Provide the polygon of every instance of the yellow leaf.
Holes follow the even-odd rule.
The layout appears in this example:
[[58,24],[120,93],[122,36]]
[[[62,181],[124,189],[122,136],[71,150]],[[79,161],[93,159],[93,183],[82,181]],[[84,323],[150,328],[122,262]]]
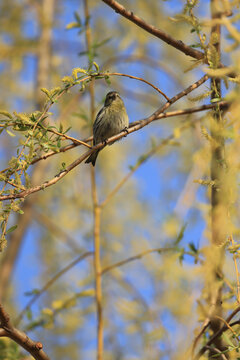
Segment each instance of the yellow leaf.
[[180,128],[175,128],[174,131],[174,136],[175,138],[179,138],[181,134],[181,132]]
[[52,304],[53,309],[61,309],[63,305],[63,301],[61,300],[55,300],[57,301],[53,301]]
[[46,308],[42,309],[42,314],[46,315],[51,316],[53,315],[53,311],[49,308]]
[[91,297],[95,296],[95,289],[87,289],[89,290],[85,290],[79,293],[78,296],[79,297],[83,297],[87,296],[86,297],[90,296]]

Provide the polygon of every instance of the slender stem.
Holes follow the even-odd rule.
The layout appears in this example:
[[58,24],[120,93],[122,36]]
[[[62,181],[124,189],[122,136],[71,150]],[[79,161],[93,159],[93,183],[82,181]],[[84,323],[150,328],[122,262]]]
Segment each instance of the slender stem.
[[[170,98],[156,86],[151,83],[148,81],[142,78],[127,74],[115,72],[111,72],[113,73],[108,73],[109,76],[117,76],[126,77],[132,79],[138,80],[147,84],[153,88],[163,96],[168,102],[170,99]],[[105,75],[100,73],[99,75]]]
[[[237,262],[237,255],[235,254],[233,254],[233,258],[235,269],[236,276],[237,280],[237,301],[240,305],[240,289],[239,276],[239,272]],[[235,244],[232,234],[229,236],[229,240],[231,241],[233,248]]]
[[[164,139],[156,146],[143,156],[141,157],[145,159],[141,161],[137,161],[137,162],[131,169],[120,181],[108,195],[104,201],[103,200],[101,204],[100,205],[102,209],[109,201],[120,189],[127,181],[139,167],[153,155],[162,147],[166,145],[176,138],[174,133],[168,137]],[[179,115],[190,114],[199,111],[203,111],[205,110],[214,108],[213,104],[209,104],[211,105],[204,105],[199,107],[181,110],[174,111],[160,114],[158,117],[158,119],[174,116]],[[179,129],[179,132],[181,132],[190,126],[197,121],[200,121],[200,119],[195,119],[194,122],[189,123],[188,121],[182,125]],[[227,107],[227,103],[225,101],[221,102],[221,104],[222,108]]]
[[143,252],[118,262],[111,265],[107,266],[102,270],[102,274],[104,274],[114,269],[124,265],[130,262],[140,259],[145,256],[152,253],[163,253],[173,251],[179,252],[179,249],[177,248],[157,248],[153,249],[148,249]]
[[99,206],[95,206],[94,211],[95,224],[94,225],[94,235],[95,257],[95,277],[96,295],[97,317],[97,360],[103,360],[103,319],[102,296],[102,275],[100,255],[100,216],[101,210]]
[[[96,302],[97,322],[97,360],[103,360],[103,350],[104,346],[103,339],[103,318],[102,295],[102,289],[101,258],[100,231],[101,210],[98,204],[97,191],[96,183],[95,168],[91,166],[91,176],[92,194],[94,214],[94,257],[95,279],[95,298]],[[87,49],[89,56],[89,64],[93,61],[92,56],[92,48],[91,33],[91,29],[89,25],[89,21],[87,21],[90,17],[88,5],[88,0],[84,0],[84,8],[86,24],[86,43]],[[89,84],[90,100],[90,111],[92,123],[93,123],[95,115],[95,105],[94,84],[94,80]]]
[[39,297],[49,289],[59,278],[76,265],[87,257],[92,256],[94,252],[90,251],[79,256],[73,261],[58,272],[35,294],[26,305],[18,316],[14,323],[17,325],[19,324],[27,310],[37,301]]
[[239,324],[239,320],[235,321],[236,322],[230,323],[230,322],[235,315],[240,312],[240,306],[239,306],[227,317],[226,322],[228,325],[224,325],[215,333],[213,335],[207,342],[199,351],[195,357],[194,356],[194,360],[198,360],[206,351],[208,346],[212,344],[215,344],[215,340],[221,336],[223,332],[229,329],[229,326],[231,327],[235,325],[235,324]]

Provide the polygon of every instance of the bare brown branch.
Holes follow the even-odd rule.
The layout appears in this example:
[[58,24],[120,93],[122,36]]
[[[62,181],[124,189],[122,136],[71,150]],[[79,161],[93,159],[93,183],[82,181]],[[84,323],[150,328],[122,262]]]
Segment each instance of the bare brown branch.
[[0,323],[1,321],[0,337],[7,337],[11,339],[21,346],[23,348],[29,353],[37,360],[50,360],[50,359],[46,353],[42,350],[43,346],[42,343],[31,340],[26,334],[22,332],[17,329],[11,324],[9,315],[7,313],[1,304],[0,305]]
[[150,33],[180,51],[187,55],[199,60],[204,58],[205,54],[185,44],[180,40],[175,39],[168,34],[152,25],[147,23],[142,19],[131,11],[130,11],[125,8],[121,4],[114,0],[101,0],[104,2],[118,13],[146,31]]

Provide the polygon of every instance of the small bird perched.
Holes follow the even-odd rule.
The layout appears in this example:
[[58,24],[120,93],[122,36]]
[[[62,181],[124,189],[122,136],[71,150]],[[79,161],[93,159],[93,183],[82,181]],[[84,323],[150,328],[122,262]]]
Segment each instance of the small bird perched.
[[[105,142],[108,138],[113,136],[119,133],[124,130],[126,131],[129,125],[129,121],[127,113],[125,108],[124,103],[117,91],[110,91],[106,96],[105,100],[104,105],[97,115],[95,121],[93,125],[93,146],[101,142]],[[101,150],[95,150],[88,158],[84,163],[91,163],[94,167],[99,151]]]

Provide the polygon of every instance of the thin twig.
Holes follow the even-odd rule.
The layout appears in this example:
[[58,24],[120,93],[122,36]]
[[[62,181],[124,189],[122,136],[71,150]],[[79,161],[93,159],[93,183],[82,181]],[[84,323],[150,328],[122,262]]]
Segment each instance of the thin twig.
[[214,351],[221,356],[219,357],[222,358],[224,360],[228,360],[226,356],[222,353],[223,352],[218,349],[212,346],[206,346],[207,349],[211,351]]
[[160,61],[153,58],[147,55],[117,55],[119,56],[114,56],[108,59],[101,65],[101,69],[107,69],[113,64],[120,63],[133,62],[137,62],[137,63],[141,62],[150,67],[155,69],[156,70],[162,70],[168,74],[174,81],[177,85],[182,87],[182,77],[175,73],[171,66],[164,61]]
[[68,140],[70,140],[74,143],[76,143],[80,145],[83,145],[89,148],[91,148],[91,145],[88,144],[82,140],[77,139],[73,137],[67,135],[57,131],[57,130],[50,128],[51,129],[47,128],[43,128],[49,132],[53,132],[52,133]]
[[27,310],[37,301],[39,297],[49,289],[61,276],[71,269],[80,262],[86,258],[93,255],[94,253],[93,251],[89,251],[79,256],[73,261],[66,266],[58,272],[40,289],[29,301],[20,313],[14,322],[16,326],[17,325],[19,324]]
[[[208,341],[199,351],[197,355],[194,358],[194,360],[198,360],[205,352],[207,350],[206,346],[208,346],[212,344],[218,337],[220,337],[223,332],[229,329],[228,326],[224,325],[208,340]],[[227,317],[226,322],[228,324],[229,324],[233,317],[239,312],[240,312],[240,306],[239,306]],[[231,328],[233,325],[234,324],[230,324]],[[239,320],[236,322],[239,323]]]
[[[46,160],[47,158],[62,152],[65,152],[78,146],[81,146],[81,143],[74,143],[67,145],[58,149],[58,151],[50,151],[32,160],[33,161],[29,164],[32,165],[42,160]],[[82,140],[84,143],[92,140],[92,137],[87,138],[89,139],[83,140]]]
[[[52,128],[49,128],[39,125],[37,127],[51,133],[56,135],[62,138],[67,140],[71,140],[74,144],[83,145],[89,148],[91,148],[91,145],[90,145],[83,141],[85,140],[80,140],[63,133],[59,132],[56,130]],[[13,126],[16,124],[12,123],[8,123],[8,126]],[[0,124],[0,127],[6,127],[6,125],[4,124]]]
[[208,319],[206,319],[205,323],[199,333],[195,338],[193,342],[193,344],[191,352],[192,359],[193,359],[195,350],[198,343],[201,337],[205,332],[207,328],[208,328],[210,324],[210,320]]
[[230,325],[229,323],[228,325],[228,322],[220,316],[216,315],[213,316],[217,318],[224,323],[228,329],[232,332],[235,337],[237,337],[237,333],[234,331]]
[[149,249],[141,253],[128,258],[121,261],[117,262],[102,269],[102,274],[104,274],[114,269],[124,265],[130,262],[140,259],[148,254],[156,252],[161,253],[172,251],[179,251],[179,249],[177,248],[157,248],[153,249]]
[[[237,302],[240,303],[240,291],[239,274],[237,262],[237,258],[236,254],[233,254],[233,257],[235,269],[237,281]],[[234,240],[232,235],[230,235],[229,238],[232,244],[233,247],[234,245]]]
[[[152,87],[153,88],[157,91],[163,96],[164,96],[167,101],[168,101],[171,99],[157,87],[151,83],[146,80],[145,80],[142,78],[126,74],[122,73],[114,72],[111,73],[106,73],[110,76],[118,76],[127,77],[131,79],[135,79],[145,83]],[[107,75],[105,74],[100,74],[102,73],[98,74],[101,76],[102,75]]]
[[[139,167],[141,165],[144,163],[153,155],[163,146],[168,144],[169,143],[175,138],[175,134],[173,134],[168,137],[167,138],[162,140],[159,145],[156,146],[146,154],[144,154],[144,157],[142,161],[138,161],[131,169],[122,179],[108,195],[104,201],[103,200],[101,204],[100,205],[102,209],[109,201],[120,189],[127,181],[136,171]],[[193,113],[199,111],[203,111],[208,109],[212,109],[216,106],[212,104],[209,105],[204,105],[199,107],[188,109],[164,113],[159,115],[158,119],[179,115],[181,115]],[[179,129],[180,132],[186,129],[186,125],[192,125],[193,123],[194,122],[189,123],[188,121],[182,125]],[[224,101],[220,103],[222,107],[227,107],[228,103]],[[195,118],[194,123],[200,121],[200,119],[196,119]]]

